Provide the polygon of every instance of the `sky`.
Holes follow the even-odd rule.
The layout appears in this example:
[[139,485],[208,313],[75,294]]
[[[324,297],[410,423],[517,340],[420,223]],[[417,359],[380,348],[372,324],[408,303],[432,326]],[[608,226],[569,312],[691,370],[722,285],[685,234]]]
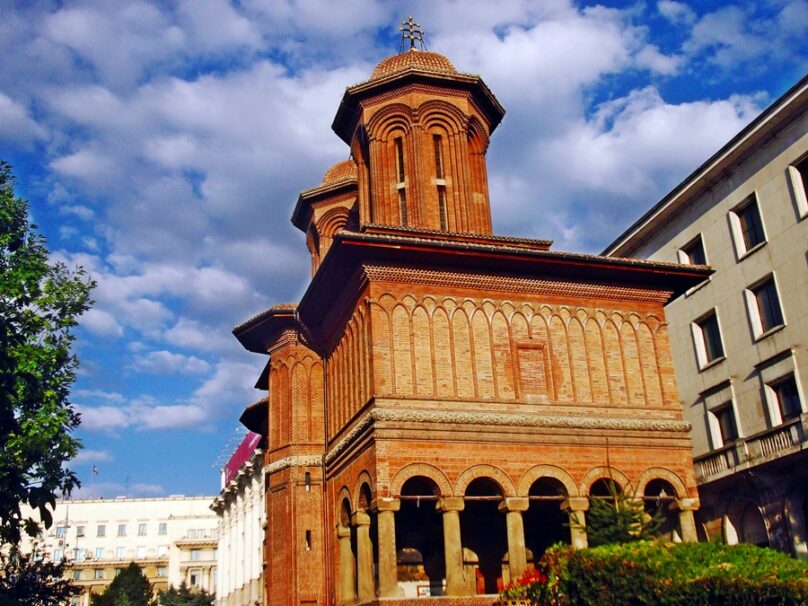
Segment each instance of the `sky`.
[[507,115],[493,136],[487,157],[494,227],[496,234],[553,239],[555,250],[598,252],[808,72],[808,0],[675,2],[671,0],[597,3],[566,0],[383,1],[379,0],[0,0],[0,157],[14,165],[18,195],[29,200],[32,218],[47,238],[53,259],[84,268],[97,282],[92,309],[82,316],[74,348],[82,364],[70,398],[83,417],[77,434],[86,447],[71,464],[84,484],[73,497],[218,494],[219,469],[242,437],[237,418],[245,406],[265,395],[253,387],[266,358],[244,351],[232,335],[231,328],[271,305],[299,300],[311,276],[304,236],[288,221],[300,191],[318,185],[325,171],[350,153],[330,127],[345,87],[366,80],[380,59],[400,51],[399,23],[412,14],[425,30],[427,49],[445,54],[460,71],[479,74],[504,106]]

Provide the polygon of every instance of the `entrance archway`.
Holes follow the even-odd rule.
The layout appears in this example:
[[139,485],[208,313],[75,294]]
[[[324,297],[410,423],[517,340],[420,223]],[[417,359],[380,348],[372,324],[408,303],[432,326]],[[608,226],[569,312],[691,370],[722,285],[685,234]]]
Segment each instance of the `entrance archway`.
[[528,495],[530,500],[529,508],[524,514],[525,542],[529,554],[528,558],[529,564],[536,565],[546,550],[555,543],[570,543],[569,515],[561,507],[568,495],[563,483],[553,477],[541,477],[531,485]]
[[496,594],[502,589],[503,563],[508,548],[505,516],[499,511],[498,507],[503,498],[503,492],[500,486],[490,478],[483,477],[473,480],[466,489],[464,510],[460,514],[462,544],[464,548],[464,568],[469,589],[475,594]]
[[442,517],[435,507],[441,492],[433,480],[422,476],[416,476],[407,480],[402,486],[400,498],[401,504],[396,516],[397,580],[406,597],[416,597],[439,596],[444,594],[445,576],[445,562]]
[[671,510],[671,505],[676,499],[675,489],[668,481],[661,479],[653,479],[646,484],[643,496],[644,510],[649,517],[657,517],[660,523],[656,531],[657,536],[674,541],[682,541],[676,512]]

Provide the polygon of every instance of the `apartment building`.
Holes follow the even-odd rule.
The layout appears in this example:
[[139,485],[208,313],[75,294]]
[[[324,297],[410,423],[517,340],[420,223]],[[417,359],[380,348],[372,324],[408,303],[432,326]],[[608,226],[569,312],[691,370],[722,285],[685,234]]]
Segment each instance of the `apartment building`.
[[686,417],[691,424],[701,507],[697,517],[703,537],[721,536],[728,544],[740,541],[770,546],[808,559],[808,419],[805,412],[808,387],[808,316],[805,312],[808,290],[808,76],[794,86],[604,250],[605,255],[709,265],[715,270],[711,277],[668,304],[666,310],[677,379]]

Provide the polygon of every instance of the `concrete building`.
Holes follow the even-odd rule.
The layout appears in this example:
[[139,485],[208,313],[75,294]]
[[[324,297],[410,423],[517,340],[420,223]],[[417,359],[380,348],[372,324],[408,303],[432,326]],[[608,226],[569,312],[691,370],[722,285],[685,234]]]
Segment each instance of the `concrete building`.
[[[350,149],[351,158],[329,169],[320,185],[301,193],[291,221],[305,233],[312,260],[312,281],[299,304],[273,306],[233,329],[244,348],[270,357],[259,383],[270,395],[241,418],[249,428],[268,436],[264,464],[266,499],[266,595],[268,604],[402,604],[439,597],[444,606],[489,604],[503,583],[521,574],[557,539],[586,546],[585,520],[590,500],[608,493],[609,482],[670,512],[683,540],[695,540],[694,512],[698,504],[688,425],[682,419],[663,307],[671,299],[704,280],[711,273],[704,267],[557,252],[549,242],[493,235],[485,153],[504,110],[480,77],[459,72],[444,55],[414,49],[381,60],[367,81],[347,88],[332,126]],[[565,526],[571,512],[579,523]]]
[[808,317],[804,310],[808,296],[808,203],[805,198],[808,180],[808,78],[804,78],[643,216],[603,252],[611,256],[711,265],[716,273],[666,306],[677,378],[686,417],[693,426],[694,457],[702,505],[698,517],[704,537],[768,545],[803,558],[808,557],[808,526],[808,420],[805,415],[808,374]]
[[222,469],[221,491],[210,506],[218,517],[218,548],[217,559],[216,606],[261,606],[264,602],[263,580],[264,566],[264,554],[263,550],[265,525],[263,468],[264,440],[260,434],[249,432],[238,446]]
[[[36,539],[25,538],[21,548],[27,551],[36,551],[55,561],[67,559],[69,563],[67,575],[85,591],[72,602],[77,606],[89,606],[91,593],[102,592],[120,570],[133,561],[141,567],[156,591],[186,582],[189,586],[215,593],[217,518],[208,508],[212,497],[171,496],[164,498],[127,498],[59,500],[53,513],[54,524]],[[38,519],[36,512],[28,512],[30,516]]]

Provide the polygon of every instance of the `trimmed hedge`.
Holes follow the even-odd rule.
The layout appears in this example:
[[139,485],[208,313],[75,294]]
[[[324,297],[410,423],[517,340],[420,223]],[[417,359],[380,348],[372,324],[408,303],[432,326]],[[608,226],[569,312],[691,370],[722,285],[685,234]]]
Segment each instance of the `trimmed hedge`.
[[748,545],[727,546],[714,543],[673,544],[656,541],[649,541],[604,546],[565,554],[548,554],[550,560],[565,563],[553,571],[558,578],[561,593],[571,606],[802,606],[808,604],[808,564],[772,550]]

